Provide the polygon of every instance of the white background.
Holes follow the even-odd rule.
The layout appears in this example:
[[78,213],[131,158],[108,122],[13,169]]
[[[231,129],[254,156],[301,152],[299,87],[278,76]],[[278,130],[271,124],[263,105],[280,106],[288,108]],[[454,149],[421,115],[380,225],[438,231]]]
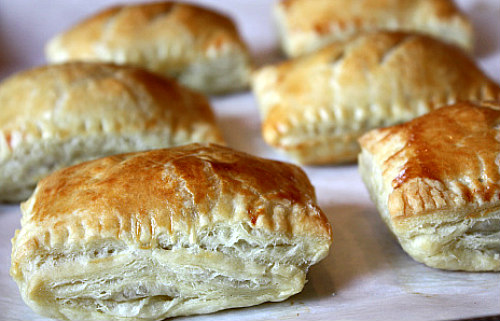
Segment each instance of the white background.
[[[309,281],[303,292],[281,303],[269,303],[255,307],[225,311],[210,315],[188,318],[195,320],[288,320],[293,319],[326,320],[442,320],[496,314],[500,314],[500,273],[471,273],[439,271],[415,262],[404,253],[381,221],[358,175],[356,165],[305,167],[305,169],[316,189],[320,205],[333,225],[334,243],[329,257],[309,271]],[[0,0],[0,80],[14,72],[44,63],[43,46],[50,37],[90,14],[117,1],[77,0]],[[195,1],[227,13],[234,18],[251,49],[258,66],[280,60],[277,39],[270,12],[271,0],[204,1]],[[250,92],[211,99],[229,146],[265,157],[283,159],[263,143],[260,134],[260,125],[256,102]],[[500,78],[500,0],[462,0],[457,2],[471,18],[476,30],[476,43],[475,58],[486,73],[498,82]],[[0,320],[46,320],[35,314],[22,302],[17,287],[8,275],[11,247],[10,240],[19,224],[20,213],[17,205],[0,205]]]

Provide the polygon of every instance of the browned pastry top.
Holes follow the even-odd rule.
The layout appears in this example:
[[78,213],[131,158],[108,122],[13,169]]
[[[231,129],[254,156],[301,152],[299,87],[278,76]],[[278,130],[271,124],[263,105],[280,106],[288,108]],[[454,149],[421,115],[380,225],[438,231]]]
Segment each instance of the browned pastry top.
[[[211,124],[215,129],[215,120],[208,101],[203,95],[182,86],[173,81],[138,68],[96,63],[69,63],[56,65],[48,65],[21,72],[5,80],[0,87],[0,104],[2,108],[0,115],[0,129],[5,138],[8,147],[12,149],[22,141],[52,138],[62,139],[76,135],[84,135],[121,132],[132,133],[139,131],[164,130],[169,129],[173,132],[183,130],[189,133],[194,132],[196,124]],[[219,132],[214,134],[220,138],[216,141],[223,142]]]
[[[329,25],[332,21],[336,21],[340,26],[347,24],[347,20],[353,19],[357,25],[368,24],[372,23],[375,19],[388,19],[396,17],[402,20],[408,20],[415,19],[415,15],[422,15],[426,14],[438,17],[442,19],[450,19],[456,17],[459,12],[453,1],[447,0],[360,0],[354,1],[350,0],[282,0],[280,6],[290,15],[288,20],[293,21],[292,27],[301,30],[308,30],[312,29],[321,34],[329,31]],[[314,20],[310,18],[313,16]]]
[[[199,50],[203,52],[211,48],[217,50],[227,43],[238,43],[243,47],[243,43],[234,24],[230,18],[224,15],[197,5],[172,1],[161,1],[146,4],[142,3],[131,5],[119,5],[107,9],[82,21],[60,36],[58,47],[62,46],[69,57],[81,59],[86,58],[98,58],[100,49],[113,50],[138,49],[141,45],[153,39],[176,39],[181,47],[186,45],[195,47],[190,50]],[[187,53],[183,55],[175,55],[178,60],[174,63],[184,65],[192,58]],[[182,39],[182,34],[186,37],[195,37],[191,43],[188,39]]]
[[454,204],[489,203],[500,197],[500,176],[498,163],[500,148],[499,134],[500,114],[500,105],[496,103],[478,103],[462,102],[454,105],[442,108],[404,124],[372,131],[360,139],[360,144],[371,153],[376,153],[377,162],[380,162],[383,176],[385,181],[389,180],[393,190],[390,195],[389,210],[392,216],[409,216],[424,213],[431,209],[445,208]]
[[[38,228],[51,230],[50,244],[85,239],[95,234],[103,238],[108,237],[134,243],[140,242],[146,246],[157,246],[154,241],[159,234],[172,235],[196,235],[197,231],[216,224],[246,224],[250,226],[291,236],[304,236],[330,239],[330,227],[325,216],[315,203],[314,190],[306,175],[299,167],[285,163],[263,159],[216,145],[204,145],[194,144],[181,147],[107,157],[60,170],[40,181],[35,193],[23,206],[26,222]],[[31,230],[24,226],[25,231]]]

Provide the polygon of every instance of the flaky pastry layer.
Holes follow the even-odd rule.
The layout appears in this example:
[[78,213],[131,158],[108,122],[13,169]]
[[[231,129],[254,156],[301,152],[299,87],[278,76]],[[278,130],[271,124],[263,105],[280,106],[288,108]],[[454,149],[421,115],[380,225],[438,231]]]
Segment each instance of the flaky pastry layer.
[[307,269],[327,255],[331,242],[331,228],[325,216],[315,203],[314,190],[303,171],[294,165],[262,159],[215,145],[194,144],[176,148],[113,156],[63,169],[42,180],[31,198],[23,206],[22,229],[16,233],[13,243],[11,274],[16,281],[27,304],[41,314],[62,319],[77,320],[88,318],[107,320],[160,320],[166,317],[213,312],[221,309],[253,305],[268,301],[280,301],[300,291],[304,285]]

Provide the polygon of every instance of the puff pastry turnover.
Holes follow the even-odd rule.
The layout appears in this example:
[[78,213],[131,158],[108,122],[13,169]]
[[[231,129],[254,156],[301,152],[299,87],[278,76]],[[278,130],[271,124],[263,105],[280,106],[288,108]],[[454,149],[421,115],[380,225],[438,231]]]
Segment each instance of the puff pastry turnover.
[[405,124],[371,131],[359,139],[362,149],[359,159],[359,171],[382,217],[403,247],[415,260],[436,268],[473,271],[500,271],[500,169],[498,161],[500,153],[500,103],[460,103],[439,109]]
[[0,201],[18,201],[27,199],[39,179],[56,169],[86,160],[112,154],[179,145],[194,142],[222,142],[222,137],[217,127],[209,104],[205,97],[179,85],[175,82],[140,69],[120,66],[85,63],[72,63],[68,64],[47,66],[25,71],[11,77],[0,84],[0,104],[2,111],[0,115]]
[[49,41],[46,46],[46,56],[49,62],[57,63],[75,60],[112,62],[118,64],[133,64],[170,77],[175,77],[180,83],[197,90],[212,94],[218,94],[243,89],[248,86],[251,64],[248,50],[231,19],[217,12],[190,4],[170,1],[116,6],[103,11],[77,24]]
[[302,290],[308,268],[326,256],[331,242],[331,228],[324,214],[316,204],[314,190],[304,172],[294,165],[258,158],[220,146],[195,144],[174,148],[112,156],[63,169],[43,179],[30,199],[22,205],[22,229],[16,233],[13,243],[11,274],[19,286],[25,302],[40,314],[60,319],[79,320],[159,320],[173,316],[206,313],[228,308],[254,305],[267,301],[280,301]]
[[428,112],[436,108],[458,100],[500,99],[500,87],[486,76],[469,57],[456,47],[423,35],[386,32],[361,35],[345,42],[330,45],[315,53],[277,65],[265,67],[255,72],[253,79],[253,88],[260,105],[263,135],[266,142],[304,164],[320,164],[355,160],[359,151],[357,138],[370,129],[397,124]]
[[473,44],[473,28],[467,17],[458,10],[452,0],[291,0],[283,0],[276,3],[274,12],[281,39],[283,51],[289,56],[294,57],[312,52],[332,42],[344,40],[357,34],[379,30],[394,30],[418,32],[431,35],[460,46],[472,52]]

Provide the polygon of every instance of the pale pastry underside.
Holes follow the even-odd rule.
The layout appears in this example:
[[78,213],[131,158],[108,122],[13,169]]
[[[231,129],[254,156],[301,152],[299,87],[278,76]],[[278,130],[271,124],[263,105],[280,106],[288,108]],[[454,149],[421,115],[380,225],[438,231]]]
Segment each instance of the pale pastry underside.
[[14,149],[9,156],[0,161],[0,201],[15,202],[25,200],[30,196],[39,180],[58,169],[101,157],[133,151],[154,149],[169,146],[176,146],[194,142],[220,142],[220,138],[210,125],[199,124],[195,126],[192,134],[186,131],[180,131],[173,133],[168,129],[148,132],[115,134],[87,135],[76,136],[65,139],[45,139],[21,144]]
[[[500,271],[500,210],[497,208],[485,217],[473,218],[448,222],[439,220],[434,223],[421,224],[417,219],[411,226],[416,230],[412,233],[399,234],[398,239],[405,251],[409,253],[414,259],[429,266],[442,269],[473,271]],[[478,213],[468,212],[469,216],[475,216],[481,212],[479,209]]]
[[[208,231],[196,245],[183,238],[174,243],[164,240],[154,249],[128,247],[120,242],[103,240],[98,246],[72,251],[66,249],[54,250],[32,258],[28,267],[24,267],[25,280],[20,287],[25,300],[33,309],[41,314],[61,319],[76,320],[90,319],[97,320],[161,320],[168,317],[214,312],[223,309],[255,305],[268,301],[281,301],[302,290],[308,266],[314,262],[303,253],[310,252],[315,240],[298,238],[294,239],[250,231],[241,225],[221,227]],[[324,256],[325,248],[317,248],[317,255]]]
[[[387,205],[390,190],[383,187],[383,179],[380,169],[374,166],[372,156],[364,149],[359,158],[359,171],[371,197],[375,202],[378,210],[384,221],[396,237],[405,251],[415,260],[432,267],[451,270],[480,271],[500,271],[500,203],[493,207],[479,208],[451,208],[447,210],[436,212],[434,216],[411,218],[404,222],[398,223],[391,218]],[[457,214],[467,212],[467,217]]]
[[[182,85],[207,94],[223,94],[243,90],[247,88],[252,67],[251,67],[248,53],[241,49],[237,48],[227,48],[213,56],[205,56],[200,54],[181,70],[176,70],[172,67],[168,66],[157,66],[154,64],[150,64],[150,59],[154,61],[163,59],[168,61],[169,57],[152,57],[145,59],[142,57],[137,58],[132,49],[125,48],[114,50],[112,48],[106,49],[107,53],[102,55],[96,53],[95,57],[87,58],[74,57],[67,53],[58,38],[54,38],[48,47],[47,53],[48,59],[51,63],[62,63],[74,61],[99,61],[109,63],[126,64],[144,68],[167,77],[175,78]],[[169,52],[174,50],[169,47],[157,50]],[[170,45],[175,46],[175,42]]]

